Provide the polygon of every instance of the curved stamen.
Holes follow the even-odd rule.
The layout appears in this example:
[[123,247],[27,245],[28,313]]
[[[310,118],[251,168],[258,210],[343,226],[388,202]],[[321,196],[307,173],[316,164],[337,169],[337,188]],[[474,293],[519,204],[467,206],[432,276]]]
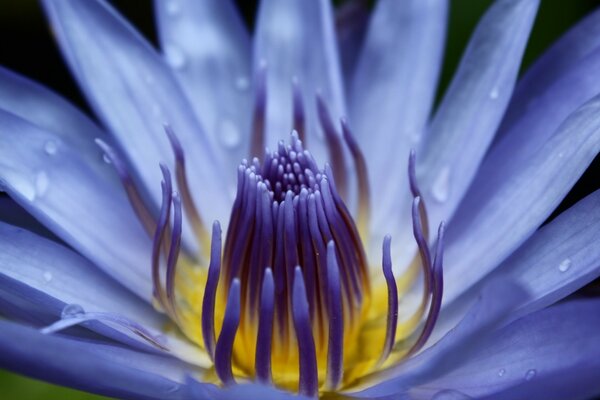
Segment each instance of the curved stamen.
[[433,267],[433,275],[432,296],[431,303],[427,318],[424,324],[422,331],[417,340],[406,355],[407,357],[419,351],[427,341],[432,332],[440,312],[443,293],[443,246],[445,226],[443,222],[439,225],[435,259]]
[[172,314],[177,316],[177,308],[175,302],[174,288],[176,268],[181,246],[182,230],[182,213],[181,200],[178,193],[176,191],[172,196],[173,207],[174,211],[173,220],[173,227],[171,234],[170,246],[167,258],[166,275],[166,294]]
[[318,393],[318,380],[316,352],[310,321],[304,281],[301,268],[297,266],[294,272],[292,296],[292,313],[298,345],[299,357],[299,393],[306,396],[313,397]]
[[153,240],[152,253],[152,275],[154,296],[163,310],[167,310],[166,303],[166,295],[162,286],[160,276],[160,259],[161,249],[169,222],[172,199],[172,186],[170,174],[168,169],[165,165],[161,164],[161,170],[163,174],[163,181],[161,182],[162,196],[162,205]]
[[344,323],[339,275],[339,267],[337,262],[334,242],[330,241],[327,248],[327,272],[328,294],[328,312],[329,330],[327,364],[327,373],[326,384],[328,388],[333,390],[339,387],[343,374],[343,357],[344,335]]
[[370,191],[366,160],[357,143],[345,119],[341,119],[342,130],[344,139],[350,151],[353,158],[357,179],[358,207],[356,220],[359,231],[364,242],[368,235],[368,227],[370,215]]
[[421,200],[420,196],[413,199],[412,209],[413,231],[414,237],[419,249],[424,277],[424,296],[428,296],[431,292],[432,282],[432,268],[431,257],[426,238],[424,234],[421,218],[420,208]]
[[292,80],[292,86],[293,108],[293,127],[297,132],[300,140],[306,144],[305,121],[305,114],[302,95],[297,78],[295,76]]
[[329,153],[329,160],[331,160],[333,170],[339,190],[343,198],[347,198],[347,177],[344,153],[340,136],[337,132],[332,121],[329,111],[321,95],[317,94],[317,109],[319,120],[323,130],[328,147]]
[[153,233],[156,228],[156,224],[152,213],[148,207],[141,194],[138,190],[129,172],[127,165],[119,156],[115,150],[101,139],[97,138],[95,142],[102,150],[110,162],[114,167],[125,190],[131,205],[138,218],[149,235]]
[[240,280],[234,279],[230,287],[221,332],[215,348],[215,370],[219,378],[223,383],[228,384],[235,383],[232,370],[232,356],[234,340],[239,326],[240,318]]
[[382,267],[384,276],[387,284],[388,294],[388,308],[386,326],[386,333],[383,350],[379,362],[380,365],[387,359],[391,352],[395,341],[398,319],[398,294],[396,282],[392,271],[391,250],[391,236],[388,235],[384,237],[382,253]]
[[266,62],[262,61],[255,78],[255,88],[254,109],[252,126],[250,152],[250,156],[258,156],[263,154],[265,143],[265,123],[266,115],[267,93],[267,67]]
[[[410,188],[413,198],[419,197],[422,198],[417,182],[416,173],[416,151],[413,149],[411,149],[409,155],[409,163],[408,167],[409,183]],[[429,226],[425,202],[421,201],[419,205],[419,210],[420,216],[422,223],[423,236],[427,239],[429,238]]]
[[207,280],[204,291],[202,307],[202,317],[201,322],[203,339],[207,353],[214,361],[215,345],[214,310],[217,289],[219,278],[221,263],[221,227],[218,221],[214,221],[212,230],[211,251],[210,261]]
[[204,246],[202,249],[205,256],[209,251],[208,245],[209,241],[209,236],[203,221],[195,205],[189,186],[186,172],[185,161],[185,155],[182,147],[178,139],[170,125],[163,125],[172,148],[175,159],[175,175],[177,184],[181,197],[185,211],[194,230],[200,239],[200,243]]
[[262,286],[260,308],[259,322],[256,346],[255,366],[256,376],[259,382],[264,383],[269,383],[272,381],[271,368],[271,357],[272,335],[274,312],[275,290],[272,272],[271,268],[266,268]]

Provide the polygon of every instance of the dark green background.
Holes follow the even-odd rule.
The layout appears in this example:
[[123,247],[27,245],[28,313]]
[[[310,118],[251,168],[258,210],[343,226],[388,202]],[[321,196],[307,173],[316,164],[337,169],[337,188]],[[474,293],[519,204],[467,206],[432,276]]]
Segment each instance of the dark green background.
[[[0,5],[0,64],[24,74],[53,88],[84,108],[85,104],[77,88],[71,79],[50,36],[37,0],[1,0]],[[543,0],[542,4],[525,56],[524,67],[531,63],[536,57],[567,29],[584,15],[600,5],[600,0]],[[471,32],[482,13],[490,4],[491,0],[453,0],[451,9],[448,42],[444,67],[442,74],[442,91],[450,79]],[[19,376],[0,370],[0,398],[7,399],[101,399],[102,397],[62,388]],[[154,41],[155,35],[150,1],[121,0],[112,2],[150,38]],[[595,177],[600,176],[600,163],[598,157],[559,208],[560,211],[599,187]],[[238,1],[249,25],[252,25],[256,1]]]

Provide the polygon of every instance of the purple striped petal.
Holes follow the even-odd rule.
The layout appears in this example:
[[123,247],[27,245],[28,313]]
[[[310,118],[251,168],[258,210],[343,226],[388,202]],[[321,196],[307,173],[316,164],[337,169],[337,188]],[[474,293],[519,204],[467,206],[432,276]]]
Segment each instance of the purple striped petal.
[[[108,174],[100,172],[100,167],[110,170],[110,166],[103,162],[100,149],[75,145],[70,139],[63,140],[62,136],[42,129],[11,113],[0,110],[0,182],[10,196],[62,239],[95,263],[103,270],[143,298],[150,299],[151,287],[149,269],[150,242],[140,223],[136,218],[117,180]],[[96,165],[91,161],[94,156]]]
[[[440,69],[446,31],[448,2],[444,0],[411,0],[407,1],[386,0],[378,2],[370,21],[368,30],[351,86],[349,119],[369,164],[369,178],[373,188],[377,188],[379,194],[377,207],[373,208],[372,223],[373,229],[379,228],[374,243],[381,243],[384,235],[390,232],[397,240],[401,240],[396,231],[402,225],[410,227],[410,198],[405,170],[410,148],[414,146],[424,129],[432,107]],[[402,216],[407,218],[403,224]]]
[[533,154],[522,154],[514,152],[512,146],[502,149],[506,158],[503,167],[482,178],[478,178],[448,228],[445,278],[448,283],[444,302],[448,303],[491,271],[530,236],[559,203],[600,150],[600,95],[575,111],[546,142]]
[[[455,368],[446,375],[411,391],[415,398],[428,398],[437,392],[443,390],[456,390],[471,397],[480,398],[496,393],[502,398],[542,398],[546,399],[587,398],[600,393],[600,386],[597,373],[600,368],[600,340],[597,333],[600,328],[600,300],[590,300],[565,303],[533,314],[515,322],[497,331],[488,337],[474,344],[462,354],[461,358],[452,360]],[[574,382],[581,386],[573,386]]]
[[[166,162],[172,167],[175,161],[162,125],[167,123],[173,128],[188,156],[190,167],[195,173],[193,192],[202,214],[211,219],[227,220],[229,199],[225,183],[214,170],[221,170],[221,165],[213,150],[214,144],[204,133],[171,70],[151,46],[120,16],[105,2],[97,0],[83,2],[75,0],[62,1],[44,0],[44,4],[54,32],[64,54],[92,107],[111,132],[142,180],[157,206],[160,196],[155,188],[160,179],[159,162]],[[210,199],[200,193],[211,193]]]
[[158,33],[164,55],[179,81],[184,92],[208,135],[216,145],[227,166],[226,172],[234,183],[235,167],[241,159],[248,156],[251,79],[250,73],[251,47],[249,34],[231,0],[211,0],[207,1],[185,0],[174,2],[154,0],[158,27]]
[[0,367],[53,383],[108,396],[131,399],[182,399],[180,385],[185,375],[192,371],[184,364],[171,358],[134,351],[110,344],[60,336],[43,335],[36,330],[7,321],[0,320]]
[[254,46],[254,67],[256,72],[264,60],[267,64],[267,146],[273,148],[279,139],[287,139],[292,129],[293,96],[292,80],[296,78],[303,95],[306,113],[307,135],[306,144],[319,163],[327,159],[326,143],[318,124],[315,97],[319,91],[336,121],[345,114],[345,107],[342,78],[339,63],[330,0],[307,1],[301,0],[282,1],[276,0],[265,0],[260,3]]
[[429,206],[429,215],[432,226],[437,226],[441,220],[449,220],[475,175],[500,123],[512,94],[524,51],[539,5],[539,0],[499,0],[493,4],[481,20],[466,50],[457,72],[433,120],[424,142],[418,167],[421,188]]

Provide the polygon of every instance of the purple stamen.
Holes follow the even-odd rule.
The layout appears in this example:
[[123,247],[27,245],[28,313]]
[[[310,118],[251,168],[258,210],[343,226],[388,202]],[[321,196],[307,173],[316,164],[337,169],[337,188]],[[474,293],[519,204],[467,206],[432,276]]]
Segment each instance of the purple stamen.
[[100,139],[95,139],[96,144],[100,147],[111,163],[114,167],[125,190],[131,205],[138,218],[144,227],[145,230],[151,235],[157,227],[153,216],[142,196],[138,190],[130,174],[126,164],[112,147]]
[[333,171],[341,194],[345,199],[347,192],[347,178],[344,153],[340,136],[337,132],[332,121],[329,111],[321,95],[317,95],[317,110],[320,123],[323,130],[328,147],[329,153],[329,160],[331,160]]
[[163,181],[161,182],[162,196],[162,201],[160,213],[153,239],[152,256],[152,275],[154,296],[158,301],[163,310],[167,310],[164,290],[161,283],[160,274],[160,260],[161,250],[167,226],[169,223],[172,198],[172,186],[170,173],[167,167],[161,164],[161,170],[163,174]]
[[171,145],[175,159],[176,165],[175,173],[177,185],[182,199],[184,208],[191,223],[196,231],[201,237],[202,241],[207,241],[208,237],[203,221],[196,207],[189,187],[185,165],[185,155],[182,147],[178,139],[170,125],[164,125],[164,128]]
[[344,323],[339,272],[339,267],[337,261],[335,248],[335,244],[332,240],[328,245],[327,250],[327,262],[328,304],[328,316],[329,326],[327,368],[327,376],[326,383],[329,389],[334,389],[338,388],[341,382],[343,374],[343,357],[344,335]]
[[203,297],[202,310],[202,318],[201,322],[203,338],[206,350],[209,356],[214,360],[215,346],[214,312],[215,302],[221,264],[221,227],[218,221],[214,221],[212,229],[211,254],[207,280]]
[[234,279],[230,287],[221,332],[215,348],[215,355],[214,360],[216,374],[223,383],[228,384],[235,383],[232,370],[232,356],[234,340],[239,326],[240,318],[240,280]]
[[301,268],[296,266],[294,273],[292,296],[292,312],[298,345],[299,359],[299,393],[306,396],[315,397],[318,392],[318,380],[316,352],[309,314],[308,305],[303,277]]
[[428,298],[429,294],[431,293],[432,283],[432,270],[431,257],[426,239],[423,230],[420,215],[421,217],[420,209],[421,197],[415,197],[413,201],[412,208],[413,232],[415,240],[417,243],[419,250],[424,277],[424,299]]
[[386,360],[391,352],[395,342],[398,318],[398,294],[396,282],[392,271],[391,250],[391,236],[386,235],[383,242],[382,257],[382,267],[384,276],[387,284],[388,294],[388,307],[386,329],[386,333],[383,350],[379,362],[380,365]]
[[299,137],[302,142],[306,143],[305,122],[305,114],[302,95],[298,82],[297,78],[295,76],[292,80],[293,111],[293,127],[297,132]]
[[272,270],[267,268],[264,274],[261,295],[259,321],[256,347],[255,366],[256,376],[259,382],[264,383],[270,383],[272,379],[271,374],[271,356],[272,336],[274,312],[275,291]]
[[441,307],[443,292],[443,245],[445,228],[444,221],[439,225],[438,234],[435,258],[433,268],[433,278],[432,297],[430,307],[427,318],[425,322],[422,330],[417,340],[406,355],[407,357],[419,351],[424,345],[430,336],[437,321]]
[[416,153],[414,149],[411,149],[409,156],[409,163],[408,167],[409,183],[410,188],[413,198],[419,197],[421,200],[419,206],[419,210],[420,216],[422,223],[422,227],[423,235],[427,240],[429,237],[429,227],[426,208],[425,203],[422,198],[418,185],[416,175]]
[[256,74],[255,81],[255,91],[254,108],[252,128],[252,132],[250,154],[253,156],[258,156],[263,154],[265,143],[265,125],[267,96],[267,67],[265,62],[259,68]]
[[181,200],[178,193],[176,192],[172,194],[173,200],[174,215],[173,226],[171,234],[170,249],[167,257],[166,278],[166,295],[173,315],[177,316],[177,308],[175,302],[174,290],[175,286],[175,276],[177,264],[181,246],[182,230],[182,215]]
[[346,120],[342,118],[341,123],[343,136],[353,158],[357,179],[357,188],[359,203],[357,218],[358,226],[366,230],[368,224],[370,208],[370,191],[367,167],[365,158],[348,125]]

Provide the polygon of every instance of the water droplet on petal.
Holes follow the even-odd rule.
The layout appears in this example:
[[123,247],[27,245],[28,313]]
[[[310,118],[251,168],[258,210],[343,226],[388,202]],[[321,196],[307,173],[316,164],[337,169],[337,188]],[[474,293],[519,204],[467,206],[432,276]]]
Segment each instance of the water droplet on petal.
[[81,306],[77,304],[67,304],[63,309],[61,314],[61,318],[72,318],[80,316],[84,314],[85,312],[82,306]]
[[559,264],[558,268],[560,272],[565,272],[569,270],[572,264],[572,261],[568,258],[566,259],[565,259]]
[[177,47],[173,46],[167,46],[165,49],[165,56],[168,64],[172,67],[176,69],[181,69],[185,66],[187,61],[185,55],[182,50]]
[[35,194],[40,197],[44,195],[48,189],[49,183],[48,177],[45,171],[41,171],[36,175],[35,182]]
[[432,400],[469,400],[473,398],[461,392],[454,390],[448,389],[438,392],[432,396]]
[[180,10],[180,5],[178,1],[172,0],[166,2],[166,11],[169,16],[173,17],[179,14],[181,9]]
[[240,144],[241,135],[239,130],[232,120],[222,120],[220,124],[220,129],[219,134],[222,144],[228,148],[234,148]]
[[442,203],[448,199],[450,187],[450,168],[446,166],[442,168],[437,176],[434,181],[431,189],[431,193],[434,199],[439,202]]
[[236,80],[235,85],[238,90],[243,91],[247,90],[249,88],[250,84],[249,79],[245,76],[239,76]]
[[58,147],[56,142],[53,140],[49,140],[45,143],[44,147],[44,151],[49,155],[54,155],[57,151]]
[[499,91],[497,87],[494,87],[491,91],[489,95],[490,99],[494,100],[498,98],[499,96]]
[[49,271],[45,271],[43,274],[44,281],[47,283],[49,283],[53,278],[53,276],[51,272]]
[[526,381],[530,381],[536,376],[537,372],[535,369],[531,369],[526,372],[525,379]]
[[501,368],[498,372],[498,376],[501,377],[505,375],[506,371],[504,368]]

